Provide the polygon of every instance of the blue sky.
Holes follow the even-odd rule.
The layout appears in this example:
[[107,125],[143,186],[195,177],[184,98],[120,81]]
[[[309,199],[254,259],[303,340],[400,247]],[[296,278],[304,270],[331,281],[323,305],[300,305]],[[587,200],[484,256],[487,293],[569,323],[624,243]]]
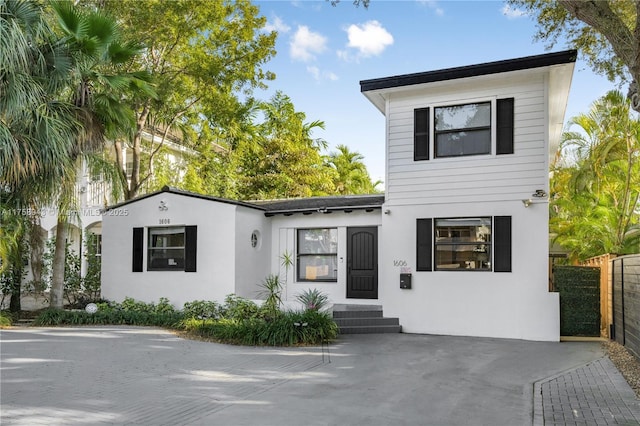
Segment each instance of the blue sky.
[[[390,1],[372,0],[368,9],[353,6],[350,0],[342,0],[336,8],[327,1],[254,1],[268,21],[267,29],[277,31],[276,56],[265,68],[276,73],[276,80],[269,84],[269,92],[256,94],[266,100],[277,90],[281,90],[291,98],[297,110],[305,113],[308,121],[323,120],[326,128],[315,131],[313,136],[327,140],[330,150],[341,143],[364,155],[367,167],[373,180],[384,180],[384,117],[360,92],[360,80],[468,65],[564,50],[568,47],[560,41],[552,50],[547,50],[545,42],[532,40],[537,28],[533,19],[509,8],[502,1],[444,1],[422,0]],[[565,121],[579,113],[587,112],[591,103],[616,85],[593,73],[583,60],[579,59],[576,65]]]

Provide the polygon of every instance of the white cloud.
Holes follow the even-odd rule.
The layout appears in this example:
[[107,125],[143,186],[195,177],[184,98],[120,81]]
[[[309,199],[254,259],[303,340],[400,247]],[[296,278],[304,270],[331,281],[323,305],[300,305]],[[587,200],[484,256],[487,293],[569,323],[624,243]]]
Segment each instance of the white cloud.
[[279,17],[275,16],[273,20],[269,20],[263,28],[265,32],[269,32],[276,31],[281,34],[289,32],[291,28]]
[[327,38],[320,34],[312,31],[306,26],[299,26],[297,30],[290,40],[290,54],[293,59],[300,60],[306,62],[315,59],[315,54],[319,54],[326,50]]
[[511,5],[506,4],[502,7],[501,12],[509,19],[516,19],[526,15],[528,14],[524,11],[517,8],[512,8]]
[[[365,57],[378,56],[384,51],[386,47],[393,44],[394,40],[392,35],[377,21],[373,20],[360,25],[356,24],[350,25],[346,30],[348,37],[348,42],[347,47],[358,50],[358,57]],[[345,60],[351,60],[350,51],[342,50],[337,52],[338,56]]]
[[444,14],[444,10],[440,7],[439,6],[437,1],[435,0],[420,0],[419,2],[427,6],[434,11],[436,15],[441,16],[445,15]]
[[334,73],[330,71],[321,71],[318,67],[314,66],[309,66],[308,65],[307,70],[313,77],[316,81],[327,80],[334,81],[338,80],[338,76]]

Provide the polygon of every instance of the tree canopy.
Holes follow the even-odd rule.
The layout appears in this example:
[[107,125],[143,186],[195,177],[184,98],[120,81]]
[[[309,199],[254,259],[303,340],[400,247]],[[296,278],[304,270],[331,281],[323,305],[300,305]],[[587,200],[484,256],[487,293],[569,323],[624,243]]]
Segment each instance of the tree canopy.
[[551,48],[560,40],[565,39],[570,46],[578,49],[595,71],[607,76],[611,80],[630,81],[628,97],[632,100],[631,107],[640,112],[640,97],[637,84],[640,80],[640,29],[638,25],[640,2],[629,0],[601,0],[595,1],[573,0],[507,0],[510,4],[527,11],[538,23],[537,39],[548,41]]
[[638,211],[640,186],[640,120],[630,107],[630,101],[619,92],[612,91],[594,103],[588,113],[579,115],[570,121],[572,131],[565,132],[559,155],[552,170],[551,191],[551,212],[550,229],[557,243],[571,251],[573,259],[582,259],[606,253],[624,254],[637,252],[640,247],[640,215]]

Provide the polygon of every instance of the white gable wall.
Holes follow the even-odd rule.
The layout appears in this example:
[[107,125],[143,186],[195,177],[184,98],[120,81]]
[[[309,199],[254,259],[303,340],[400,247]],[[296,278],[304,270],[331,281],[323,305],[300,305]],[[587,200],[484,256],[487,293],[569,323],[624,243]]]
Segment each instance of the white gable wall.
[[[185,302],[196,300],[213,300],[222,301],[227,294],[234,293],[235,277],[234,273],[236,236],[235,231],[235,205],[210,201],[171,193],[162,193],[108,210],[103,217],[102,297],[119,302],[128,297],[147,302],[157,302],[160,297],[167,297],[177,308],[181,308]],[[171,226],[190,226],[197,225],[197,272],[171,271],[147,271],[148,227]],[[132,260],[133,256],[132,239],[133,227],[145,227],[143,272],[132,272]],[[159,209],[160,201],[165,201],[168,208],[165,212]]]

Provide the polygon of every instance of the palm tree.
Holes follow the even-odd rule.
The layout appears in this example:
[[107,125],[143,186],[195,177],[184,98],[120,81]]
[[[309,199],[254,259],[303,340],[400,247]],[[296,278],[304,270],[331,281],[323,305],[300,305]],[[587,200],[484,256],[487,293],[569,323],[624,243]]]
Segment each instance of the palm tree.
[[115,20],[98,12],[81,9],[69,1],[52,2],[52,6],[63,37],[63,42],[68,46],[73,62],[67,85],[67,95],[69,100],[75,107],[76,118],[82,125],[82,131],[75,135],[72,146],[71,157],[72,165],[67,170],[61,182],[58,198],[59,211],[56,232],[56,239],[52,270],[52,284],[50,300],[51,307],[59,308],[63,306],[65,253],[68,228],[68,214],[76,202],[74,195],[77,172],[83,159],[101,154],[104,150],[105,136],[115,137],[135,127],[135,120],[133,112],[123,100],[126,91],[144,91],[152,94],[147,75],[143,73],[125,73],[118,67],[130,61],[138,52],[137,47],[122,42]]
[[551,230],[556,236],[556,241],[572,251],[577,258],[584,258],[605,253],[627,253],[636,251],[640,240],[639,217],[637,210],[640,193],[640,119],[631,111],[630,103],[620,92],[611,91],[593,104],[589,113],[579,115],[570,121],[581,130],[564,133],[561,148],[562,155],[556,165],[552,181],[553,198],[552,203]]
[[337,145],[337,152],[333,152],[329,155],[328,164],[331,167],[337,172],[334,181],[337,193],[341,195],[364,194],[376,193],[375,187],[382,182],[372,182],[368,172],[366,166],[363,162],[364,158],[360,153],[352,151],[345,145]]
[[[73,105],[58,98],[72,64],[64,46],[55,36],[45,21],[43,9],[37,2],[13,0],[0,0],[0,184],[10,188],[13,193],[23,192],[29,198],[50,196],[70,163],[70,154],[73,148],[73,137],[80,128],[73,111]],[[13,196],[14,201],[21,198]]]

